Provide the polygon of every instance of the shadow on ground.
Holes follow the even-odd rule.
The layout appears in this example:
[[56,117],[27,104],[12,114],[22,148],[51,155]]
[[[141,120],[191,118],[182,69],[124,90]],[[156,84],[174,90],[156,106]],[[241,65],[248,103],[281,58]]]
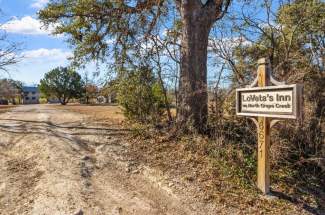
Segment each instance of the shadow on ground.
[[[119,137],[125,135],[130,129],[114,128],[107,128],[100,126],[97,127],[95,126],[86,125],[86,123],[81,123],[80,121],[74,122],[70,122],[55,124],[49,121],[44,121],[22,120],[16,119],[2,118],[0,121],[0,132],[4,132],[11,133],[18,135],[22,135],[22,138],[26,136],[31,134],[51,136],[69,141],[72,143],[76,143],[81,149],[91,152],[94,150],[88,145],[90,144],[96,146],[103,144],[102,138],[106,138]],[[87,139],[90,136],[95,138],[90,139],[92,140]],[[73,150],[76,151],[75,147]]]

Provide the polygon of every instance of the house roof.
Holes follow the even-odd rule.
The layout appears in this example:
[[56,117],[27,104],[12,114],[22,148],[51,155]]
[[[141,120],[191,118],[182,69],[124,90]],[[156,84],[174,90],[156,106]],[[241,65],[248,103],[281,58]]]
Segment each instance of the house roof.
[[23,88],[23,92],[33,92],[31,91],[38,92],[39,91],[38,87],[36,87],[24,86]]

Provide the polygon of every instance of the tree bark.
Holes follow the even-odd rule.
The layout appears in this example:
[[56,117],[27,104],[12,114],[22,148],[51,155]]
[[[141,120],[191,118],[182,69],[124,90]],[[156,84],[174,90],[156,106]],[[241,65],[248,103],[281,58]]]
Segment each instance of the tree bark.
[[67,104],[66,97],[65,95],[60,95],[60,94],[56,97],[58,98],[60,103],[62,104],[60,105],[66,105]]
[[208,110],[207,73],[207,51],[209,34],[213,24],[216,21],[217,7],[214,1],[209,1],[204,7],[199,0],[188,0],[182,2],[180,5],[180,9],[183,22],[182,32],[181,61],[181,65],[179,85],[179,97],[177,121],[180,129],[189,132],[193,132],[204,133],[207,128]]

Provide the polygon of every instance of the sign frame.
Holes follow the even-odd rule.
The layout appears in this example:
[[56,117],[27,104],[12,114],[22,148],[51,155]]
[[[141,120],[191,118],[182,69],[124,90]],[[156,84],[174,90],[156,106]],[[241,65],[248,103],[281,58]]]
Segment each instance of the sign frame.
[[[247,116],[255,123],[257,130],[257,186],[264,195],[270,195],[271,191],[270,186],[270,157],[271,129],[276,123],[285,119],[301,119],[303,115],[303,85],[299,84],[286,85],[285,82],[279,82],[273,78],[269,60],[265,58],[260,58],[258,62],[257,76],[253,82],[253,83],[246,87],[247,88],[236,89],[236,115],[243,116]],[[269,112],[258,113],[246,112],[240,112],[241,92],[250,92],[255,93],[263,91],[278,90],[282,89],[292,89],[292,115],[288,112],[283,112],[282,114]]]
[[[290,85],[279,85],[275,86],[257,87],[242,88],[236,89],[236,115],[242,116],[261,117],[267,117],[277,119],[301,119],[302,117],[302,106],[303,100],[302,95],[303,89],[303,85],[299,84],[292,84]],[[293,107],[292,108],[293,110],[291,114],[287,114],[285,113],[281,114],[272,112],[266,113],[265,112],[261,113],[247,112],[241,111],[241,92],[259,92],[263,91],[272,92],[280,90],[284,90],[287,89],[292,90],[292,103]]]

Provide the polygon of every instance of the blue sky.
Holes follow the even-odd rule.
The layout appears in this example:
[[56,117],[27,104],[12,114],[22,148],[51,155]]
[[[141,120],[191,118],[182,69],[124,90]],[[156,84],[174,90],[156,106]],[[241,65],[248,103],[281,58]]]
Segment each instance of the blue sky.
[[20,43],[21,50],[19,55],[24,56],[23,60],[16,65],[9,67],[9,71],[11,78],[22,81],[28,85],[37,84],[44,74],[55,67],[68,65],[67,57],[71,56],[71,52],[63,36],[56,36],[50,35],[50,31],[43,28],[40,28],[41,24],[37,18],[37,11],[44,7],[48,0],[0,0],[0,6],[2,13],[0,17],[0,28],[6,31],[10,40]]
[[[8,34],[9,39],[16,42],[21,43],[21,53],[18,54],[24,57],[21,62],[13,66],[9,67],[9,73],[12,78],[23,82],[28,85],[38,84],[40,79],[44,76],[45,73],[58,66],[65,66],[69,64],[67,57],[72,56],[72,50],[70,49],[63,36],[56,36],[50,35],[50,29],[47,30],[41,27],[42,25],[37,18],[37,12],[45,6],[50,0],[0,0],[0,8],[2,13],[0,15],[0,29],[5,30]],[[90,74],[95,71],[95,66],[91,64],[83,70],[78,72],[83,73],[86,71]],[[234,14],[241,10],[239,2],[235,1],[234,6],[230,12]],[[254,10],[251,3],[249,7],[252,13],[253,12],[260,16],[261,19],[265,18],[265,14]],[[213,71],[219,68],[213,68],[209,65],[208,70]],[[278,2],[274,1],[273,7],[278,7]],[[105,66],[101,65],[101,70],[103,70]]]

